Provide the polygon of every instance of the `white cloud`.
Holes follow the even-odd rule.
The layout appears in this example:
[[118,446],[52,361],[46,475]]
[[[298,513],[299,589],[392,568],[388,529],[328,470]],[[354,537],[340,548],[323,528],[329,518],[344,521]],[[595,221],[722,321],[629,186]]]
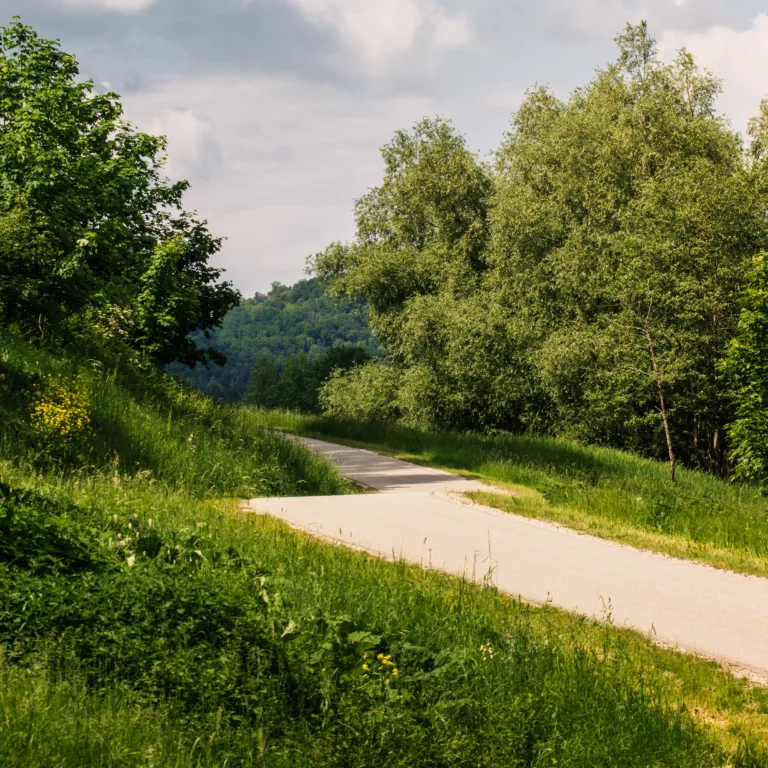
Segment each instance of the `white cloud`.
[[731,120],[736,129],[744,130],[750,117],[757,114],[760,101],[768,95],[768,14],[760,13],[747,29],[741,31],[725,26],[714,26],[699,32],[670,31],[663,34],[660,39],[660,50],[665,59],[671,59],[679,48],[685,47],[695,56],[699,64],[709,69],[724,80],[724,92],[719,106]]
[[628,22],[635,24],[647,19],[653,35],[667,29],[700,30],[733,15],[739,15],[732,7],[738,3],[725,4],[720,0],[541,0],[548,8],[554,26],[564,27],[571,35],[598,40],[605,42],[621,31]]
[[157,2],[157,0],[60,0],[65,6],[92,8],[98,10],[114,11],[124,13],[135,13],[144,10]]
[[166,108],[158,111],[143,127],[144,131],[157,135],[167,135],[171,149],[167,169],[170,176],[177,179],[195,176],[207,178],[213,169],[221,160],[221,149],[215,138],[214,126],[210,121],[196,113],[194,109]]
[[273,280],[291,283],[302,277],[306,257],[326,247],[331,241],[348,239],[354,234],[353,201],[381,179],[382,167],[379,149],[397,130],[441,109],[432,101],[416,96],[381,96],[352,94],[338,88],[279,77],[218,76],[201,79],[173,79],[160,84],[151,91],[132,93],[124,98],[125,114],[140,130],[168,134],[170,167],[173,177],[187,177],[193,183],[186,204],[210,220],[213,233],[228,237],[218,263],[227,266],[227,275],[245,294],[267,289]]
[[299,7],[314,24],[335,34],[345,46],[359,56],[367,70],[374,74],[382,74],[401,63],[404,55],[417,52],[431,56],[442,51],[466,45],[472,38],[472,29],[464,14],[450,14],[434,0],[315,0],[289,0]]

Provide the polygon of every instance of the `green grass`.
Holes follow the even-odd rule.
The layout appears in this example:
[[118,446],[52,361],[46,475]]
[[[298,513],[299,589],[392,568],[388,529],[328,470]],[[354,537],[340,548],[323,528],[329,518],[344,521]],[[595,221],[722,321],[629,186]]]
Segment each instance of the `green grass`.
[[[351,489],[325,463],[264,429],[272,422],[262,414],[220,407],[162,377],[113,365],[48,353],[15,339],[0,345],[2,395],[0,408],[0,766],[170,766],[698,766],[756,766],[768,764],[768,692],[729,675],[714,664],[661,649],[633,632],[596,624],[547,607],[533,608],[488,587],[330,545],[291,530],[273,519],[244,512],[238,497],[270,493],[346,493]],[[93,432],[74,446],[37,434],[29,419],[29,386],[43,374],[81,376],[92,407]]]
[[415,462],[458,472],[516,492],[512,495],[486,493],[470,494],[474,500],[513,513],[556,522],[593,535],[743,573],[768,576],[768,499],[754,486],[727,483],[705,473],[681,468],[676,485],[671,484],[667,465],[613,449],[580,445],[570,441],[502,434],[488,435],[437,433],[386,425],[356,424],[323,417],[310,417],[274,412],[263,417],[271,426],[311,436],[366,447]]
[[[713,664],[660,649],[632,632],[598,625],[550,608],[532,608],[494,590],[400,563],[394,564],[301,536],[271,519],[239,512],[235,501],[199,500],[130,479],[117,483],[93,479],[28,484],[23,504],[47,502],[47,519],[75,525],[95,556],[87,567],[64,546],[59,525],[35,548],[39,556],[47,540],[57,556],[24,563],[0,555],[0,639],[6,648],[0,711],[0,765],[128,765],[151,753],[153,765],[465,765],[678,766],[762,765],[766,759],[761,731],[768,723],[768,692],[733,678]],[[364,679],[362,667],[379,653],[390,654],[400,673]],[[141,530],[140,546],[118,547],[117,533]],[[3,479],[18,489],[24,480],[18,471],[4,467]],[[17,503],[17,517],[30,520]]]
[[[333,494],[351,492],[351,486],[330,469],[326,462],[266,431],[258,413],[220,405],[149,366],[136,370],[129,360],[119,357],[83,358],[83,354],[45,351],[9,334],[0,338],[0,456],[26,466],[33,472],[142,476],[145,480],[197,495],[225,495],[239,498],[272,495]],[[92,436],[81,445],[71,440],[65,445],[33,430],[28,417],[35,385],[44,386],[48,376],[67,382],[77,376],[86,391],[92,410]]]

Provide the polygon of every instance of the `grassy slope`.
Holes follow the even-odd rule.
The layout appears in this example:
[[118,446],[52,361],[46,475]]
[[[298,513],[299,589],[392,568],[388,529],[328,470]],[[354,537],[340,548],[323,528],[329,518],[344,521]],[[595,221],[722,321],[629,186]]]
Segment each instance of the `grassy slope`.
[[[349,489],[327,466],[301,450],[264,433],[258,415],[219,408],[165,380],[91,363],[86,369],[12,341],[0,345],[4,389],[0,409],[0,766],[416,765],[705,766],[766,764],[762,732],[768,719],[768,693],[729,676],[714,665],[658,649],[630,632],[597,626],[551,609],[532,609],[490,589],[479,589],[459,580],[343,550],[290,531],[273,520],[239,513],[237,496],[265,493],[341,493]],[[90,438],[87,460],[37,436],[27,423],[28,385],[40,373],[76,373],[86,382],[93,409],[95,434]]]
[[757,489],[743,485],[730,485],[702,472],[680,469],[676,486],[670,483],[667,465],[611,449],[583,446],[567,441],[500,434],[491,436],[431,433],[385,425],[356,425],[333,419],[274,413],[264,417],[275,426],[313,436],[367,447],[418,463],[467,474],[517,492],[514,496],[484,493],[470,494],[477,501],[509,512],[556,522],[597,536],[739,572],[768,576],[768,500]]

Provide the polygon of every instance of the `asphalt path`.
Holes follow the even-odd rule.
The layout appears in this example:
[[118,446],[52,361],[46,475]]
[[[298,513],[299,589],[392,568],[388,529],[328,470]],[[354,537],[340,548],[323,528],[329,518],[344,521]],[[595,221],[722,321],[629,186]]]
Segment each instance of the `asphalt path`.
[[402,559],[478,581],[487,580],[506,592],[535,603],[546,603],[647,634],[656,642],[720,661],[739,673],[768,682],[768,579],[741,575],[632,548],[579,533],[560,526],[517,516],[466,502],[461,493],[488,488],[481,483],[363,450],[302,438],[302,442],[334,463],[344,476],[379,493],[344,496],[255,499],[249,503],[255,512],[271,514],[296,528],[388,558]]

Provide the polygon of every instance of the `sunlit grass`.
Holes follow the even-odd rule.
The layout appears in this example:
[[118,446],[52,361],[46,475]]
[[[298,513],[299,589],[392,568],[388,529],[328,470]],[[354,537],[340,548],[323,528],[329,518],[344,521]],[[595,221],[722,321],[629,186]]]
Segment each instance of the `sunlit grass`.
[[[60,679],[60,667],[46,662],[55,646],[45,643],[32,666],[7,665],[0,673],[0,765],[130,765],[151,754],[153,765],[310,765],[347,765],[333,747],[341,737],[361,765],[407,765],[408,755],[427,761],[439,753],[452,766],[451,749],[474,756],[475,764],[509,764],[522,737],[560,759],[559,765],[726,765],[762,765],[768,745],[768,690],[732,676],[715,664],[659,647],[635,632],[601,624],[551,608],[526,605],[495,590],[401,562],[393,563],[319,541],[268,517],[246,513],[236,501],[199,500],[131,477],[118,482],[96,478],[50,482],[40,477],[31,487],[64,495],[90,510],[99,507],[144,520],[151,514],[162,531],[204,530],[203,550],[211,578],[218,578],[210,552],[235,550],[268,578],[269,593],[279,593],[286,619],[309,631],[309,616],[344,617],[355,626],[385,637],[407,681],[408,665],[397,648],[410,647],[448,654],[452,662],[445,675],[409,685],[423,709],[420,718],[403,702],[362,698],[343,684],[334,694],[332,713],[322,720],[297,721],[289,739],[278,737],[282,727],[266,717],[247,729],[218,724],[215,709],[186,723],[172,700],[152,700],[113,678],[102,694],[85,683],[84,672],[75,665]],[[22,473],[1,467],[6,482],[22,482]],[[482,645],[495,649],[493,660],[483,654]],[[143,609],[137,605],[134,619],[140,623]]]

